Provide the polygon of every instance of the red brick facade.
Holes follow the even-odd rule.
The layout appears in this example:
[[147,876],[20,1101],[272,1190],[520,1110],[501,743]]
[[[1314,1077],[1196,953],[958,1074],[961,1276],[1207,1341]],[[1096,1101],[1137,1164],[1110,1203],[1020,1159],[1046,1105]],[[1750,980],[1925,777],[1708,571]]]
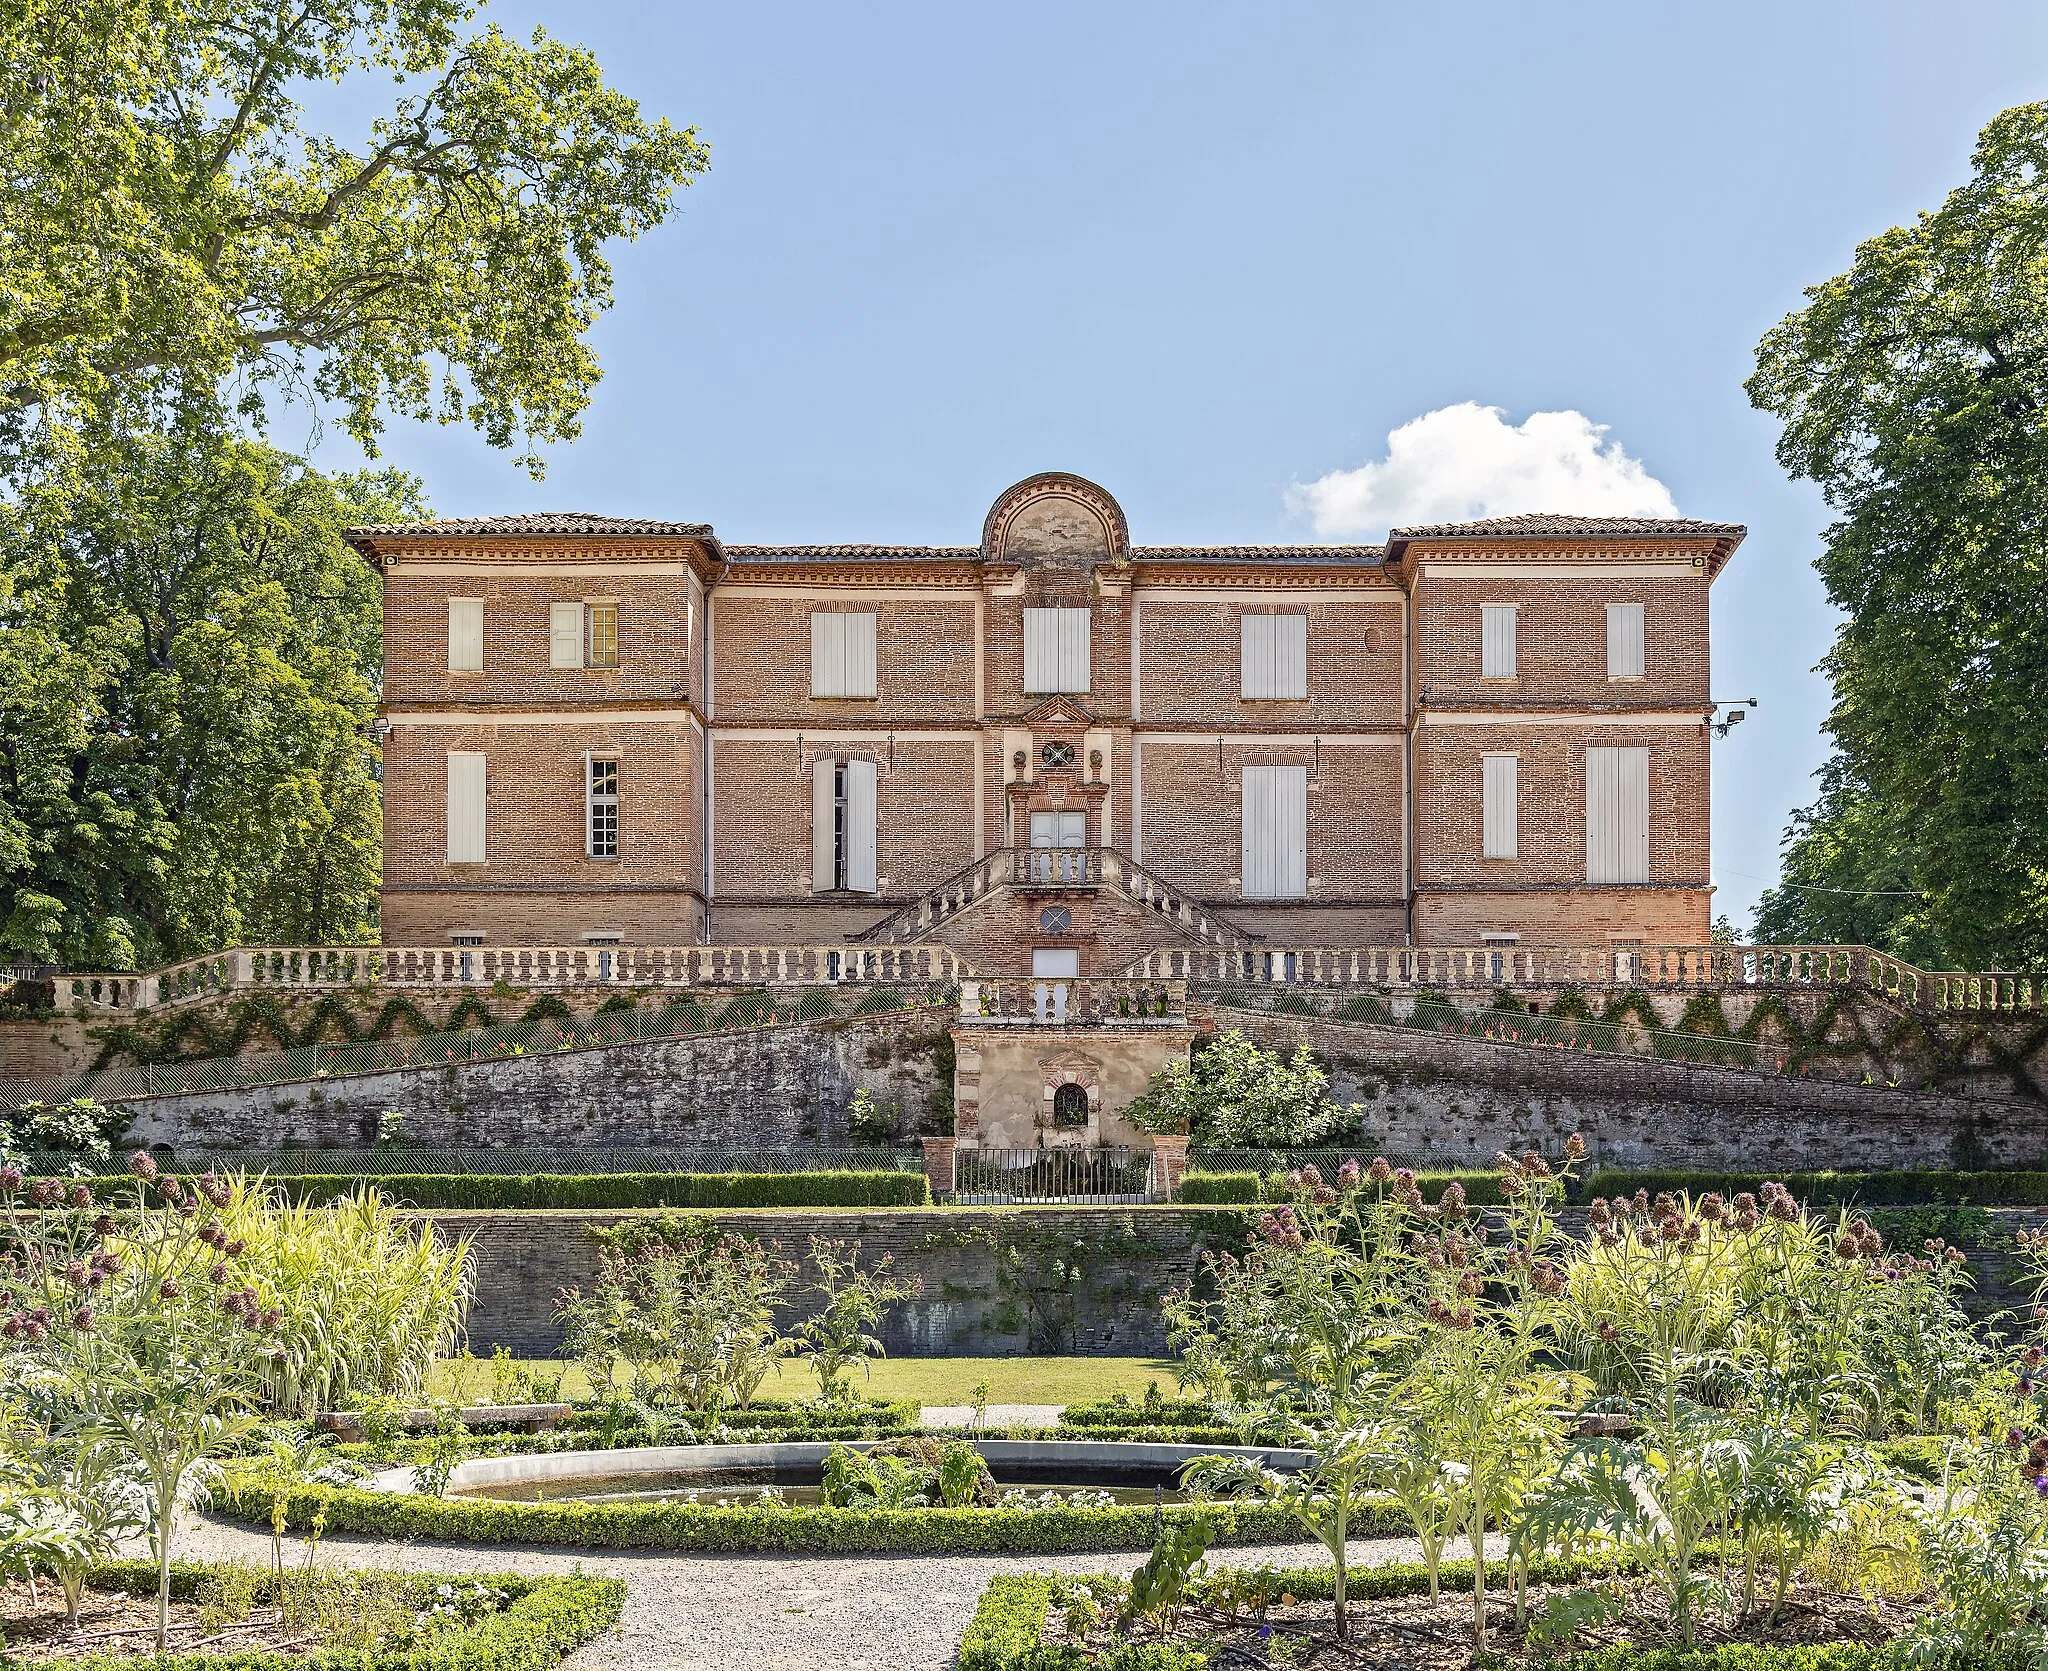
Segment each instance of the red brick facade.
[[[724,546],[707,527],[584,517],[515,517],[355,531],[386,583],[385,939],[399,945],[477,936],[494,943],[834,942],[871,930],[901,937],[890,916],[978,865],[1040,839],[1082,842],[1070,888],[998,889],[932,930],[990,974],[1029,969],[1034,947],[1072,948],[1084,973],[1106,973],[1184,932],[1136,900],[1145,887],[1174,891],[1228,928],[1273,945],[1444,944],[1515,935],[1527,944],[1703,941],[1709,917],[1708,587],[1743,532],[1727,525],[1541,517],[1396,532],[1384,547],[1133,548],[1116,502],[1079,478],[1049,475],[1013,487],[991,511],[979,545],[949,548]],[[813,695],[813,614],[864,617],[818,629],[871,639],[872,694]],[[1486,756],[1514,759],[1513,857],[1484,856]],[[1641,674],[1610,672],[1609,605],[1640,605]],[[450,599],[481,603],[481,669],[454,672]],[[449,755],[483,756],[479,860],[451,826],[472,816]],[[591,760],[617,764],[616,843],[593,834]],[[1511,675],[1484,665],[1485,610],[1513,607]],[[616,609],[616,667],[552,665],[599,642]],[[830,815],[821,885],[813,826],[821,760]],[[1079,616],[1026,618],[1026,610],[1086,611],[1086,642],[1061,651]],[[1107,849],[1123,882],[1102,882],[1091,851]]]

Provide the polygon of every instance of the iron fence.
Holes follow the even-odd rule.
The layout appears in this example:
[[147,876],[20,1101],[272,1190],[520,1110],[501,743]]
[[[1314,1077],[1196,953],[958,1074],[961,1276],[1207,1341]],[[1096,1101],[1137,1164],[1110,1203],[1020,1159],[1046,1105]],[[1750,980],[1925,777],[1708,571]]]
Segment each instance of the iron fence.
[[967,1205],[999,1205],[1052,1202],[1076,1204],[1137,1204],[1149,1200],[1150,1151],[1116,1148],[1063,1147],[1039,1149],[979,1149],[955,1154],[956,1202]]
[[841,989],[812,987],[796,994],[744,993],[723,1001],[688,994],[646,1009],[636,1005],[582,1020],[548,1019],[379,1041],[322,1042],[287,1051],[159,1064],[128,1064],[75,1075],[46,1075],[0,1081],[0,1108],[34,1101],[57,1103],[79,1095],[110,1104],[157,1096],[244,1088],[410,1068],[458,1066],[556,1052],[877,1013],[930,1004],[957,1004],[957,989],[947,984],[923,987]]

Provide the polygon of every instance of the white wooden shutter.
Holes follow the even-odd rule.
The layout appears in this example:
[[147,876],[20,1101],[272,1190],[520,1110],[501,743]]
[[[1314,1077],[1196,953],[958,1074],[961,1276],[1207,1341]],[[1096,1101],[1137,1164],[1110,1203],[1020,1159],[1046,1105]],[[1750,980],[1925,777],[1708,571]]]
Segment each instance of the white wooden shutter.
[[1482,677],[1512,678],[1516,676],[1516,606],[1482,606]]
[[844,645],[844,688],[840,694],[858,698],[874,698],[877,694],[876,651],[876,632],[877,618],[874,613],[847,613],[839,616]]
[[1241,891],[1246,898],[1296,898],[1306,896],[1306,768],[1302,766],[1245,766],[1242,771]]
[[1589,882],[1640,883],[1649,881],[1648,750],[1640,748],[1588,748],[1586,760],[1587,824],[1587,878]]
[[447,757],[446,809],[446,858],[449,863],[484,863],[486,858],[486,756],[479,752],[449,752]]
[[1611,604],[1606,606],[1608,674],[1610,678],[1641,677],[1645,671],[1644,607],[1641,603]]
[[814,698],[841,695],[844,682],[844,635],[841,623],[845,618],[835,613],[813,612],[810,617],[811,635],[811,694]]
[[550,605],[550,667],[555,668],[581,668],[584,664],[584,605],[580,602],[557,602]]
[[876,767],[874,761],[855,759],[845,763],[846,888],[853,891],[875,893],[877,885],[877,826]]
[[1247,614],[1241,616],[1241,695],[1246,699],[1275,699],[1298,700],[1306,699],[1306,614],[1271,615]]
[[483,667],[483,600],[474,598],[452,598],[448,599],[448,671],[481,671]]
[[1088,693],[1091,679],[1090,610],[1083,608],[1027,608],[1023,611],[1025,632],[1024,687],[1025,693]]
[[829,757],[814,760],[812,792],[812,888],[820,893],[837,889],[835,813],[837,761]]
[[1482,759],[1483,783],[1483,857],[1490,859],[1513,859],[1518,857],[1518,757],[1511,754],[1487,754]]

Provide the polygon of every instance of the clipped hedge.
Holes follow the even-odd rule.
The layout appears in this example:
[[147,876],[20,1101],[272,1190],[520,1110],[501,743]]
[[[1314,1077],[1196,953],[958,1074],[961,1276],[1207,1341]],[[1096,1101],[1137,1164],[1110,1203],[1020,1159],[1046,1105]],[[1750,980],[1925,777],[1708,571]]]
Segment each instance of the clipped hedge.
[[1753,1193],[1767,1180],[1779,1181],[1807,1206],[1972,1205],[2048,1205],[2048,1171],[1964,1171],[1929,1169],[1880,1172],[1830,1171],[1775,1173],[1744,1173],[1673,1170],[1609,1170],[1596,1173],[1584,1183],[1585,1198],[1633,1195],[1639,1188],[1655,1194]]
[[[1239,1205],[1282,1201],[1289,1197],[1284,1170],[1261,1174],[1248,1171],[1204,1172],[1192,1169],[1183,1177],[1177,1199],[1184,1204]],[[1433,1202],[1453,1180],[1463,1187],[1468,1203],[1475,1206],[1501,1206],[1498,1174],[1482,1170],[1419,1171],[1416,1179],[1426,1198]],[[1323,1167],[1328,1182],[1330,1169]],[[1199,1166],[1199,1154],[1193,1163]]]
[[[1093,1658],[1072,1645],[1042,1640],[1059,1579],[1050,1574],[1004,1574],[991,1579],[966,1630],[956,1663],[959,1671],[1191,1671],[1208,1663],[1197,1646],[1154,1642],[1126,1645]],[[1894,1662],[1887,1646],[1832,1642],[1789,1647],[1730,1644],[1692,1650],[1613,1647],[1546,1660],[1546,1671],[1875,1671]],[[1352,1603],[1427,1593],[1428,1570],[1417,1562],[1351,1567],[1346,1590]],[[1535,1583],[1569,1583],[1628,1569],[1621,1562],[1545,1559],[1532,1563],[1530,1578]],[[1333,1599],[1334,1569],[1324,1566],[1276,1571],[1273,1585],[1306,1603]],[[1449,1559],[1439,1565],[1441,1589],[1449,1597],[1471,1587],[1471,1562]],[[1198,1577],[1189,1588],[1192,1597],[1201,1597],[1203,1581]]]
[[[929,1185],[921,1172],[822,1172],[741,1174],[687,1173],[522,1174],[394,1173],[363,1175],[340,1173],[270,1174],[267,1183],[289,1201],[320,1203],[370,1185],[402,1205],[423,1209],[611,1209],[656,1208],[715,1210],[760,1207],[912,1207],[932,1205]],[[97,1195],[133,1187],[130,1177],[85,1178]]]
[[[844,1440],[903,1436],[918,1431],[923,1411],[915,1401],[897,1400],[824,1407],[789,1401],[764,1400],[717,1418],[685,1411],[672,1412],[658,1427],[635,1421],[607,1429],[601,1410],[580,1409],[565,1427],[543,1432],[472,1431],[466,1441],[467,1455],[484,1456],[553,1453],[682,1444]],[[334,1444],[331,1453],[346,1460],[404,1465],[426,1458],[437,1442],[428,1436],[403,1436],[380,1446],[365,1440]]]
[[[346,1488],[294,1486],[286,1489],[288,1525],[300,1529],[324,1512],[326,1529],[390,1538],[601,1548],[654,1548],[713,1553],[894,1553],[949,1554],[1065,1553],[1148,1549],[1155,1539],[1155,1509],[1147,1504],[1040,1509],[988,1508],[874,1510],[815,1507],[723,1507],[683,1502],[630,1504],[520,1503],[480,1498],[443,1498]],[[1219,1546],[1307,1542],[1294,1519],[1272,1504],[1208,1505],[1217,1520]],[[266,1479],[244,1476],[225,1497],[225,1513],[265,1527],[280,1488]],[[1371,1506],[1357,1521],[1360,1536],[1397,1533],[1406,1523],[1390,1502]],[[1173,1504],[1160,1511],[1170,1521],[1198,1511],[1194,1505]]]
[[[507,1593],[507,1607],[469,1626],[438,1631],[398,1656],[387,1650],[320,1653],[314,1658],[259,1649],[178,1652],[159,1657],[101,1654],[61,1661],[71,1671],[124,1671],[145,1663],[153,1671],[302,1671],[316,1662],[320,1671],[384,1671],[401,1664],[409,1671],[548,1671],[579,1646],[618,1624],[627,1590],[622,1581],[569,1575],[527,1576],[479,1573],[461,1575]],[[153,1562],[129,1560],[95,1564],[87,1577],[90,1587],[146,1596],[155,1594],[158,1573]],[[199,1563],[177,1562],[170,1574],[173,1600],[195,1600],[216,1569]],[[443,1575],[412,1575],[423,1599]]]

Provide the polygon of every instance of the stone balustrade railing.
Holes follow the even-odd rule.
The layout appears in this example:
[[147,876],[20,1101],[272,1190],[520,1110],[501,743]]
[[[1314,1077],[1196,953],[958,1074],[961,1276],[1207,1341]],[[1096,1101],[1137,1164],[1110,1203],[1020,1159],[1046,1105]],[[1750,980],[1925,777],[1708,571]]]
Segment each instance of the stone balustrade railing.
[[319,991],[352,987],[449,990],[500,984],[528,990],[593,985],[636,987],[766,986],[831,984],[928,985],[957,983],[967,966],[943,945],[725,946],[476,946],[236,949],[188,961],[151,974],[78,974],[53,976],[54,1000],[60,1011],[77,1005],[92,1011],[146,1010],[212,995],[248,991]]
[[960,1013],[963,1021],[1017,1025],[1072,1026],[1138,1026],[1185,1023],[1186,985],[1179,981],[1112,978],[1043,976],[1002,978],[970,977],[961,982]]
[[1364,986],[1387,991],[1633,986],[1652,991],[1768,987],[1861,987],[1906,1007],[1941,1013],[2028,1014],[2048,1007],[2048,977],[2018,973],[1928,972],[1866,947],[1711,946],[1572,948],[1489,946],[1477,948],[1168,948],[1136,958],[1123,973],[1140,978],[1167,977],[1211,984]]
[[[1293,984],[1401,991],[1485,991],[1495,988],[1634,987],[1657,992],[1737,988],[1864,988],[1904,1007],[1931,1013],[1997,1015],[2038,1013],[2048,1006],[2048,977],[2015,972],[1926,971],[1869,948],[1850,946],[1348,948],[1201,945],[1167,948],[1142,955],[1120,972],[1128,982],[1255,986]],[[824,946],[474,946],[238,949],[196,958],[150,974],[66,974],[52,977],[56,1006],[101,1012],[150,1009],[219,993],[346,988],[456,989],[502,983],[522,990],[591,985],[670,987],[836,984],[932,985],[972,979],[976,971],[944,944],[878,941]]]

